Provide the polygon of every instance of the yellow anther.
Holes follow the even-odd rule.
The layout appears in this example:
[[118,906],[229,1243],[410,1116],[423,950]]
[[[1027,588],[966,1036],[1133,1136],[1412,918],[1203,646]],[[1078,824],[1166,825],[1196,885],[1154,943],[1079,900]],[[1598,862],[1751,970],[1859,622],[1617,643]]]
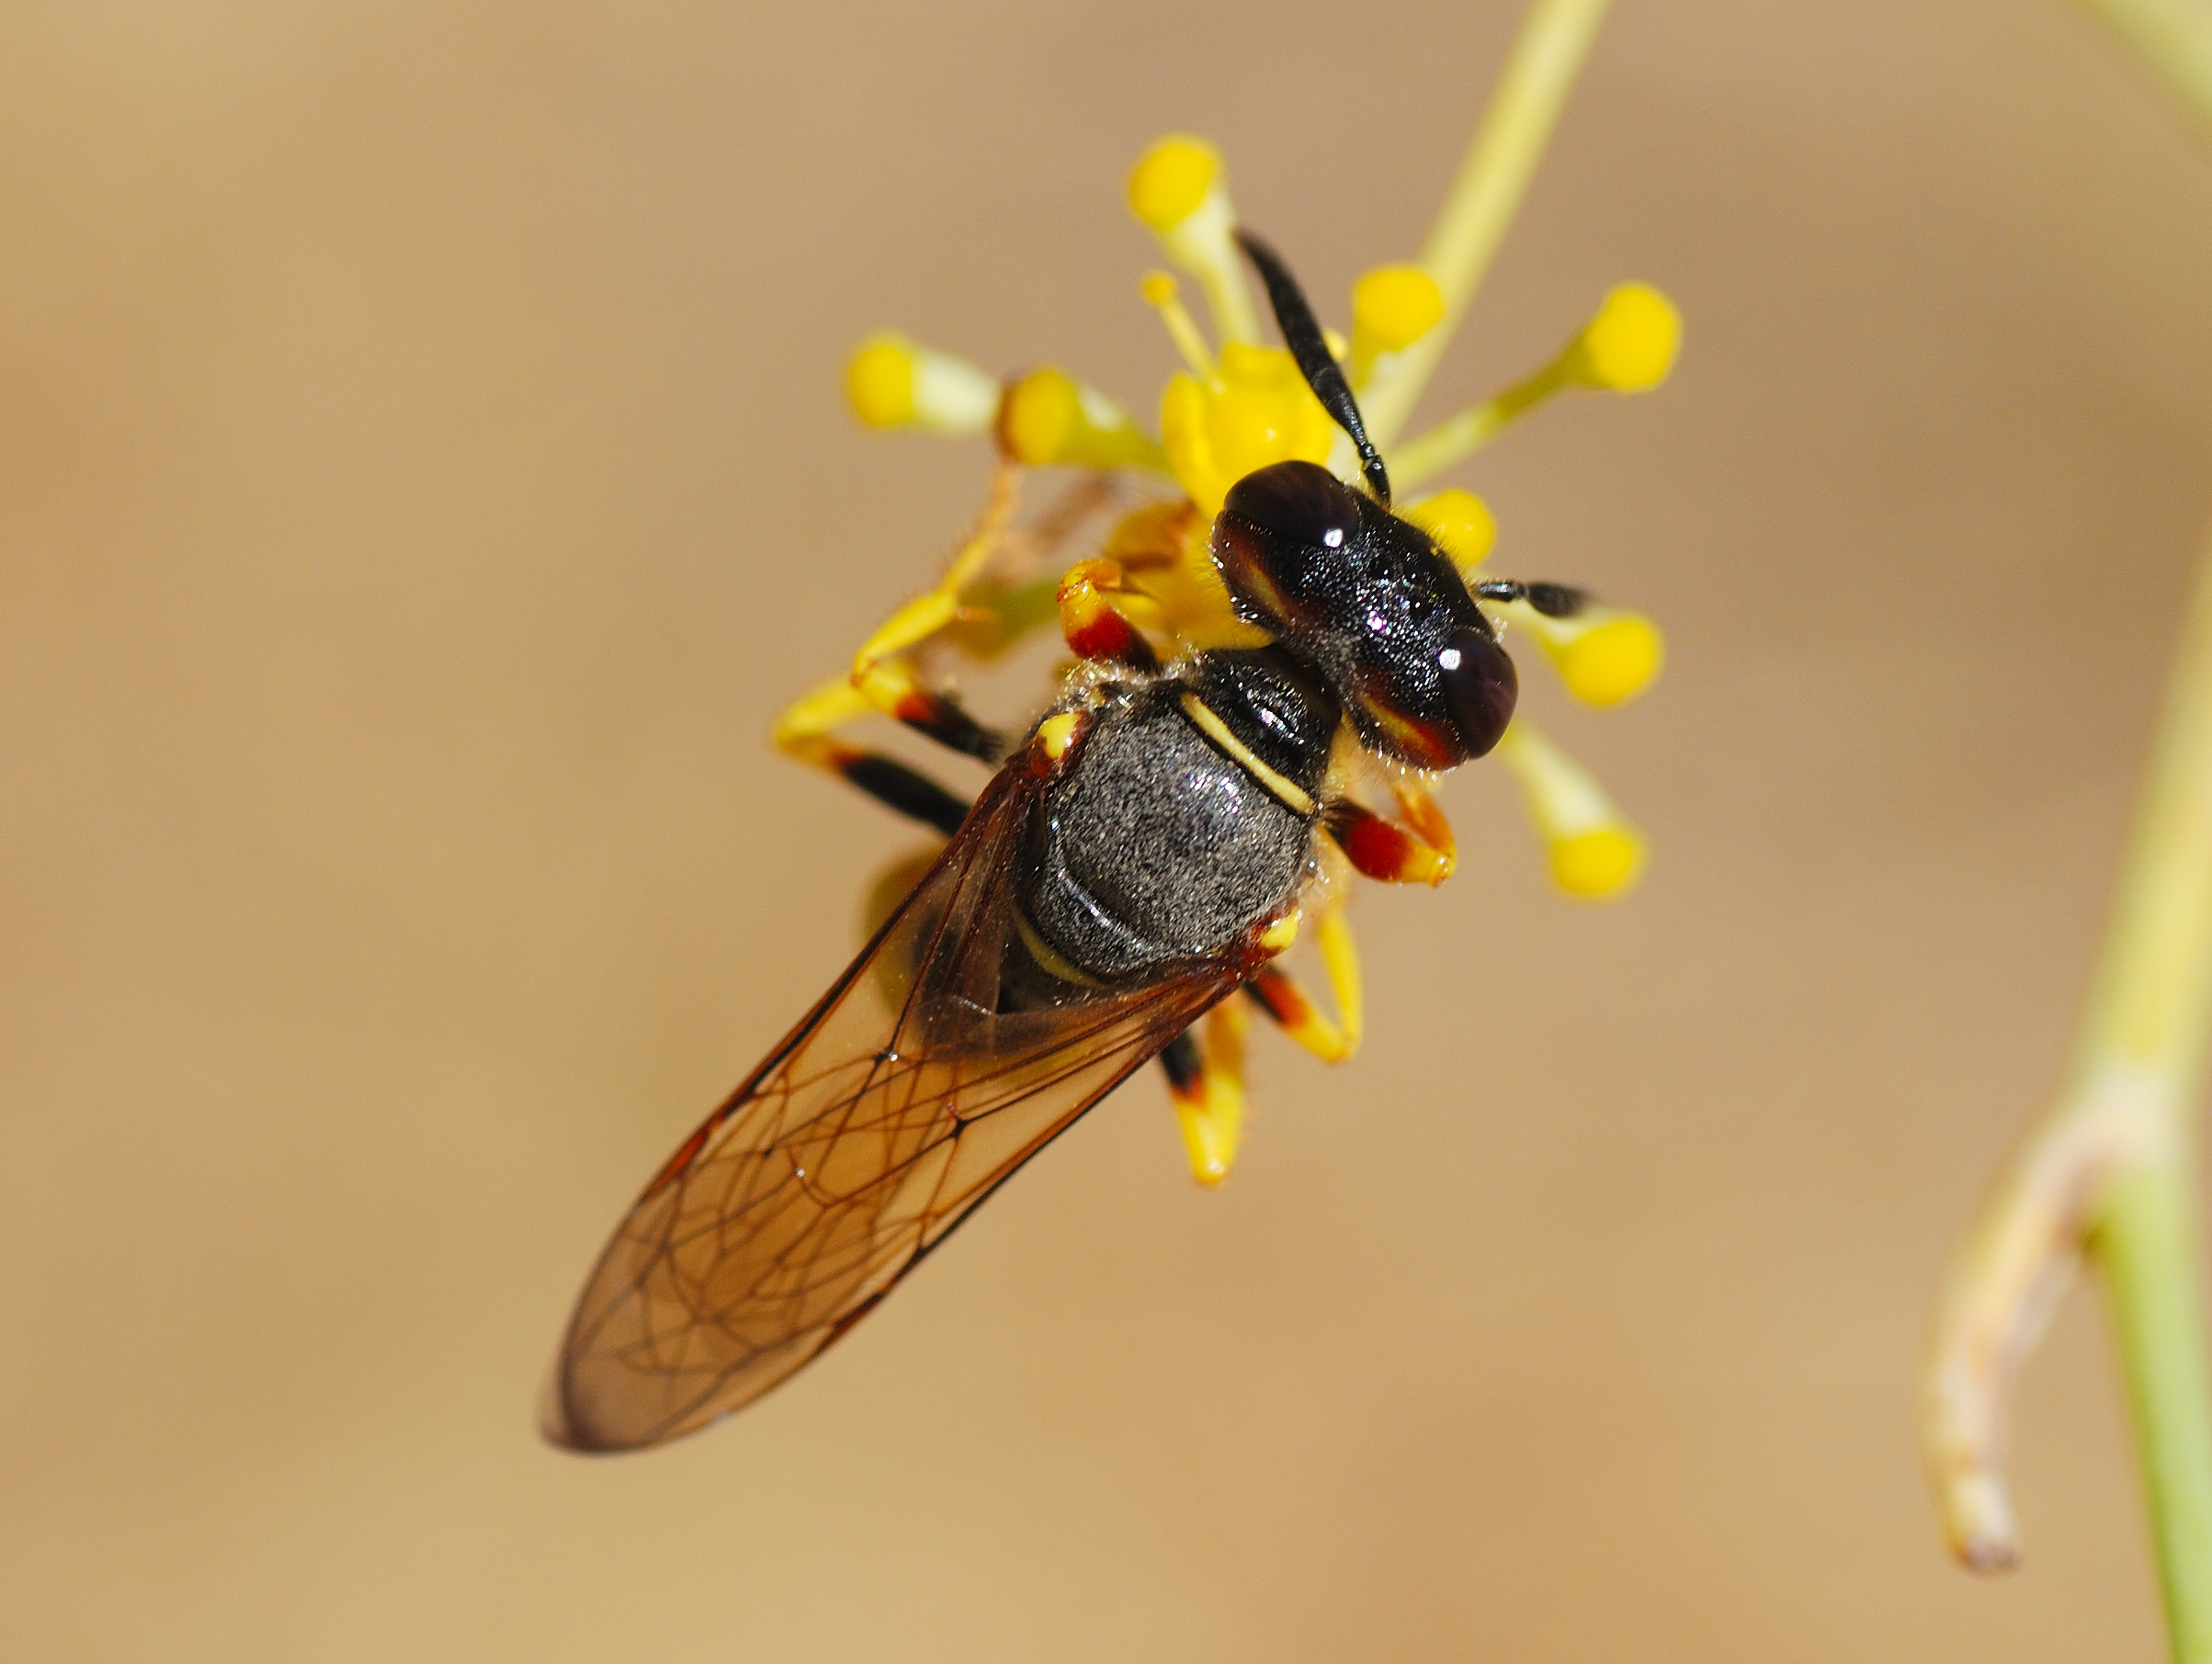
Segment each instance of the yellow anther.
[[1231,485],[1252,470],[1289,458],[1322,462],[1328,457],[1334,426],[1312,394],[1287,352],[1231,342],[1224,345],[1218,377],[1204,385],[1185,374],[1172,378],[1162,406],[1163,441],[1174,474],[1208,518],[1217,513]]
[[1401,350],[1433,329],[1444,313],[1444,297],[1434,278],[1417,266],[1395,266],[1376,268],[1361,277],[1353,290],[1354,330],[1348,371],[1355,384],[1364,383],[1381,356]]
[[1663,643],[1656,626],[1639,615],[1625,614],[1598,624],[1552,655],[1570,690],[1587,703],[1601,707],[1617,704],[1639,694],[1655,678],[1663,661]]
[[1553,877],[1562,889],[1576,896],[1601,898],[1618,892],[1632,881],[1640,867],[1643,856],[1641,842],[1633,833],[1616,829],[1601,829],[1555,843],[1549,852]]
[[1128,196],[1132,211],[1155,232],[1173,262],[1197,278],[1206,290],[1218,333],[1226,341],[1257,342],[1258,323],[1234,241],[1235,219],[1219,152],[1201,139],[1173,134],[1151,146],[1131,174]]
[[999,415],[998,435],[1007,454],[1027,465],[1069,464],[1095,468],[1146,466],[1166,470],[1166,458],[1158,443],[1137,428],[1125,413],[1103,395],[1049,366],[1025,376],[1006,388]]
[[1155,142],[1139,162],[1129,181],[1129,202],[1136,215],[1157,232],[1165,235],[1197,210],[1222,175],[1221,160],[1214,147],[1201,139],[1173,134]]
[[1596,315],[1551,363],[1488,401],[1466,410],[1397,447],[1390,455],[1390,473],[1402,488],[1416,484],[1477,450],[1526,413],[1565,388],[1579,387],[1630,391],[1655,388],[1669,374],[1680,345],[1681,321],[1672,303],[1654,288],[1629,282],[1609,291]]
[[1563,891],[1580,898],[1603,899],[1622,893],[1638,877],[1644,859],[1641,835],[1620,813],[1593,776],[1520,718],[1514,719],[1494,753],[1520,780],[1538,831],[1546,842],[1553,877]]
[[1072,743],[1082,719],[1078,713],[1067,710],[1048,718],[1038,726],[1037,737],[1047,757],[1056,762],[1064,757]]
[[947,436],[968,436],[988,431],[998,410],[1001,390],[997,379],[965,360],[925,347],[893,333],[882,332],[866,341],[848,362],[845,382],[848,400],[859,420],[875,427],[913,426]]
[[1300,912],[1295,909],[1272,922],[1259,936],[1259,945],[1271,955],[1281,955],[1294,944],[1299,933],[1301,923]]
[[1443,314],[1445,297],[1433,277],[1419,266],[1381,266],[1365,274],[1354,287],[1355,335],[1367,335],[1380,351],[1400,351],[1434,327]]
[[1596,707],[1615,706],[1641,693],[1656,677],[1663,662],[1663,640],[1655,624],[1641,615],[1593,605],[1571,617],[1548,617],[1526,603],[1514,603],[1503,610],[1515,627],[1537,640],[1575,697]]
[[847,364],[845,384],[849,403],[860,420],[870,426],[891,427],[907,424],[913,417],[913,360],[912,345],[894,336],[880,334],[867,341]]
[[1197,326],[1181,302],[1175,280],[1167,273],[1154,272],[1145,276],[1140,288],[1145,300],[1158,311],[1174,345],[1193,375],[1203,380],[1211,379],[1216,372],[1211,355]]
[[1288,352],[1231,342],[1223,347],[1219,385],[1209,399],[1208,427],[1215,458],[1232,481],[1253,470],[1287,458],[1301,457],[1319,461],[1335,430]]
[[1496,541],[1496,522],[1482,499],[1471,492],[1455,488],[1443,491],[1397,511],[1404,518],[1426,531],[1463,572],[1472,572],[1486,558]]
[[1619,285],[1608,292],[1600,310],[1570,350],[1569,378],[1585,385],[1625,391],[1650,390],[1665,380],[1679,350],[1681,329],[1680,314],[1664,295],[1650,286],[1634,282]]

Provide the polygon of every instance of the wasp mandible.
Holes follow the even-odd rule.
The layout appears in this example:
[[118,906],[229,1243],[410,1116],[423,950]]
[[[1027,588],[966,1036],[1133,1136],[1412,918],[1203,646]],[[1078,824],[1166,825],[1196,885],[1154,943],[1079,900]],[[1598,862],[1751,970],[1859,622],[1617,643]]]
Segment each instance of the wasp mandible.
[[[1210,558],[1252,644],[1162,655],[1118,602],[1112,560],[1079,562],[1058,588],[1062,631],[1078,658],[1051,708],[1012,745],[947,696],[902,678],[892,650],[947,614],[951,581],[885,628],[855,672],[869,703],[954,750],[1001,765],[972,807],[905,764],[868,753],[836,751],[837,771],[883,804],[948,834],[946,848],[831,990],[646,1185],[594,1269],[563,1338],[543,1412],[547,1438],[582,1452],[643,1447],[696,1431],[774,1387],[852,1328],[1019,1166],[1145,1062],[1161,1058],[1201,1178],[1225,1172],[1242,1102],[1233,1024],[1202,1042],[1193,1025],[1240,990],[1312,1051],[1341,1058],[1356,1036],[1358,971],[1340,914],[1344,867],[1384,881],[1437,881],[1452,864],[1451,832],[1419,778],[1491,752],[1514,713],[1517,674],[1480,602],[1525,603],[1555,618],[1582,609],[1583,594],[1562,585],[1468,580],[1426,531],[1391,512],[1389,473],[1310,308],[1283,261],[1259,238],[1239,232],[1299,374],[1356,452],[1363,492],[1312,461],[1277,461],[1238,481],[1210,528]],[[1343,1023],[1330,1023],[1276,963],[1310,914]],[[1350,783],[1360,760],[1394,772],[1395,816],[1355,802]]]

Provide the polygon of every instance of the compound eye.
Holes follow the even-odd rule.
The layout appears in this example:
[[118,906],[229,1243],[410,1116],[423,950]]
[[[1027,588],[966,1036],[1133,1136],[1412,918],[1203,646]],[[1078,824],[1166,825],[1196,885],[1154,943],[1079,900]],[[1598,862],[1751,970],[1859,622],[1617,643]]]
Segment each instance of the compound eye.
[[1307,460],[1287,460],[1248,473],[1231,488],[1224,502],[1224,511],[1298,548],[1341,549],[1356,535],[1360,523],[1357,501],[1354,493],[1326,469]]
[[1510,657],[1492,635],[1464,629],[1452,636],[1437,658],[1448,707],[1470,758],[1484,755],[1495,746],[1512,719],[1517,701],[1517,674]]

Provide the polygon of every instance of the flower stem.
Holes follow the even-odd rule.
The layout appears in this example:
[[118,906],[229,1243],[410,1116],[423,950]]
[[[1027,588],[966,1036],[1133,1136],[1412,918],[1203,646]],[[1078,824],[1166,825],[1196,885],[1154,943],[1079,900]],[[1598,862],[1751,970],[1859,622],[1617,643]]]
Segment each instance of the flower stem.
[[2092,1243],[2106,1276],[2118,1342],[2127,1375],[2172,1654],[2178,1664],[2202,1664],[2212,1658],[2212,1419],[2208,1419],[2195,1161],[2170,1159],[2127,1176],[2114,1186]]
[[2017,1560],[2017,1540],[2001,1466],[2013,1372],[2035,1341],[2083,1245],[2104,1270],[2135,1418],[2172,1648],[2180,1664],[2212,1664],[2212,1391],[2206,1375],[2195,1131],[2212,1028],[2212,548],[2208,549],[2179,647],[2136,829],[2124,866],[2097,977],[2057,1104],[2028,1138],[1962,1248],[1939,1311],[1929,1376],[1925,1433],[1931,1467],[1955,1551],[1976,1569],[2005,1569]]
[[2205,1081],[2207,1036],[2212,1027],[2212,551],[2208,551],[2175,666],[2143,809],[2082,1039],[2079,1068],[2120,1066],[2140,1072],[2162,1099],[2164,1131],[2140,1160],[2116,1176],[2096,1211],[2089,1244],[2105,1273],[2133,1407],[2173,1654],[2187,1664],[2212,1664],[2212,1390],[2206,1375],[2195,1128]]
[[1553,364],[1479,405],[1458,413],[1396,447],[1390,458],[1390,472],[1401,490],[1417,486],[1484,447],[1509,424],[1568,384],[1563,365]]
[[[2207,1375],[2197,1130],[2212,1028],[2212,545],[2207,548],[2172,674],[2165,707],[2098,974],[2059,1101],[2025,1142],[1956,1260],[1938,1314],[1927,1384],[1924,1440],[1953,1549],[1977,1569],[2002,1569],[2015,1562],[2018,1544],[2001,1466],[2013,1372],[2036,1339],[2081,1249],[2091,1251],[2104,1273],[2137,1435],[2172,1657],[2179,1664],[2212,1664],[2212,1377]],[[2122,38],[2212,138],[2212,4],[2206,0],[2081,0]]]
[[2212,132],[2212,6],[2204,0],[2081,0],[2085,8],[2102,17],[2163,81],[2168,89],[2207,130]]
[[[2196,1129],[2205,1084],[2207,1028],[2212,1023],[2212,549],[2208,549],[2174,674],[2115,948],[2132,939],[2137,975],[2118,965],[2101,982],[2094,1012],[2113,1044],[2161,1060],[2168,1072],[2170,1128],[2161,1159],[2118,1179],[2106,1196],[2090,1241],[2104,1271],[2134,1414],[2173,1658],[2184,1664],[2212,1664],[2212,1381],[2207,1380]],[[2212,137],[2212,6],[2204,0],[2084,0],[2156,74],[2207,137]]]
[[1439,322],[1414,343],[1378,367],[1359,396],[1368,431],[1385,450],[1401,431],[1509,227],[1606,9],[1607,0],[1532,0],[1472,141],[1423,249],[1420,263],[1442,289],[1446,307]]

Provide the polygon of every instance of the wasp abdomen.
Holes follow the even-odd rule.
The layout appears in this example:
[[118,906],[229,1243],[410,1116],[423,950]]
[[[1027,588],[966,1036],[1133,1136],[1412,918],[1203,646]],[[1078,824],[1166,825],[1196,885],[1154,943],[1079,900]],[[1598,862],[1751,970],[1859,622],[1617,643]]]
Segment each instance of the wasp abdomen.
[[1104,707],[1072,766],[1046,799],[1019,896],[1027,922],[1064,967],[1098,982],[1126,982],[1175,961],[1216,955],[1283,907],[1303,880],[1312,857],[1316,803],[1338,712],[1328,691],[1277,653],[1208,653],[1126,704]]

